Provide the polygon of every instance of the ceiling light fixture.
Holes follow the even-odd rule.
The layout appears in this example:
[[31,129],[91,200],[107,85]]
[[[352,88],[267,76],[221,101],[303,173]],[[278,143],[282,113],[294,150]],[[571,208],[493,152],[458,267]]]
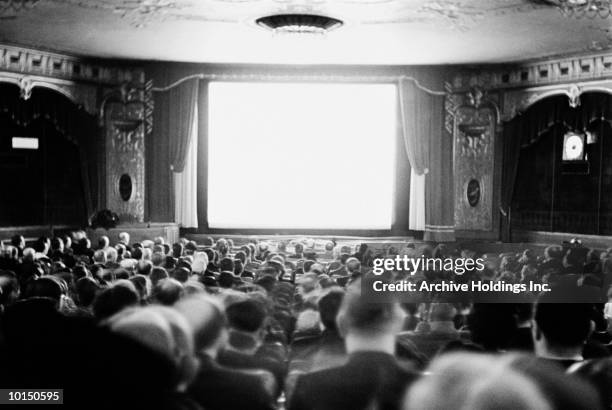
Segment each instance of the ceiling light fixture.
[[256,24],[267,29],[271,30],[275,33],[304,34],[325,34],[340,27],[344,24],[341,20],[328,16],[316,14],[300,13],[280,13],[261,17],[255,20]]
[[587,18],[591,19],[602,18],[608,18],[612,16],[612,0],[543,0],[547,3],[556,6],[565,17],[578,18]]

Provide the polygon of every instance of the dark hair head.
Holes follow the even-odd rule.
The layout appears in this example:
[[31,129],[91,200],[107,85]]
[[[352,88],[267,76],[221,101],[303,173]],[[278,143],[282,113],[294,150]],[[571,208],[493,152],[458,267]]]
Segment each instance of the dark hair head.
[[191,271],[188,269],[184,267],[177,267],[172,273],[172,277],[182,283],[184,283],[188,281],[190,276],[191,276]]
[[154,267],[151,271],[150,278],[153,286],[155,286],[160,280],[164,279],[169,278],[169,275],[165,268],[158,267]]
[[244,265],[246,262],[246,257],[247,257],[246,253],[242,250],[235,253],[234,258],[236,260],[240,260]]
[[141,260],[143,255],[142,249],[139,247],[134,246],[131,254],[132,258],[137,260]]
[[183,256],[183,252],[184,248],[182,244],[180,243],[176,243],[172,245],[172,256],[177,259]]
[[262,328],[265,322],[267,315],[265,308],[262,304],[254,300],[249,299],[231,304],[230,306],[226,308],[226,313],[229,325],[236,330],[247,332],[255,332]]
[[25,294],[26,298],[37,297],[47,297],[55,300],[59,302],[63,293],[62,287],[59,279],[53,276],[43,276],[28,283]]
[[91,305],[95,299],[96,295],[100,288],[99,284],[91,277],[82,277],[76,281],[75,285],[75,289],[77,294],[77,304],[83,307],[87,307]]
[[342,302],[345,293],[341,288],[331,290],[325,295],[318,300],[318,308],[320,313],[321,321],[325,328],[332,330],[336,329],[336,318]]
[[593,315],[593,305],[585,303],[549,303],[550,297],[546,294],[540,297],[536,305],[534,318],[539,329],[546,338],[546,340],[551,346],[562,347],[574,347],[583,344],[590,332],[590,322]]
[[235,279],[235,277],[232,272],[224,271],[219,274],[219,276],[217,280],[220,287],[226,288],[230,288],[234,285]]
[[234,262],[234,260],[228,257],[223,257],[219,263],[219,267],[221,271],[234,272],[235,267]]
[[243,262],[239,259],[235,259],[234,262],[234,271],[235,275],[240,276],[241,276],[244,270],[244,266]]
[[139,302],[139,295],[135,287],[130,281],[124,280],[118,281],[112,286],[104,290],[98,294],[93,303],[93,312],[95,317],[99,320],[107,318],[122,310],[127,307],[137,305]]

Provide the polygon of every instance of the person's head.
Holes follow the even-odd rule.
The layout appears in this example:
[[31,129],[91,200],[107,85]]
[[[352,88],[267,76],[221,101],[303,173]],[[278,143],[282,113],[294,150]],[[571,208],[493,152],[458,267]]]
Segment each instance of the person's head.
[[170,306],[174,304],[182,297],[184,293],[184,289],[182,283],[172,278],[166,278],[168,279],[163,279],[157,282],[157,284],[153,287],[153,291],[152,295],[154,300],[160,304]]
[[130,240],[130,236],[128,232],[120,232],[118,236],[120,242],[126,245],[129,245]]
[[65,251],[64,250],[64,243],[61,237],[54,237],[51,241],[51,250],[61,252]]
[[15,302],[19,297],[20,293],[20,289],[19,282],[16,275],[11,271],[6,271],[0,270],[0,312],[3,306],[5,307]]
[[41,236],[37,241],[34,246],[34,249],[38,252],[46,255],[48,252],[50,248],[50,239],[45,236]]
[[133,259],[138,260],[142,260],[143,256],[143,254],[142,247],[138,247],[134,246],[131,254]]
[[175,304],[174,308],[184,316],[193,329],[195,350],[199,352],[205,352],[215,358],[220,349],[224,347],[227,341],[226,318],[223,307],[218,300],[204,294],[199,294],[186,297]]
[[235,267],[234,262],[234,260],[228,257],[223,257],[219,263],[219,267],[221,271],[232,272],[234,272]]
[[494,356],[470,353],[454,353],[441,356],[433,361],[427,370],[429,375],[418,380],[408,389],[404,403],[404,409],[415,409],[419,408],[436,409],[456,408],[454,409],[486,410],[497,409],[501,410],[526,409],[552,410],[553,407],[546,396],[529,377],[511,368],[509,364],[502,359]]
[[455,308],[452,304],[448,303],[432,303],[429,313],[429,322],[446,322],[453,321],[454,317],[457,313]]
[[43,276],[29,282],[26,287],[25,294],[25,298],[40,297],[46,297],[54,300],[57,304],[59,306],[64,291],[59,278],[50,275],[48,276]]
[[118,259],[118,252],[116,248],[112,247],[109,247],[105,249],[106,254],[107,262],[112,263],[116,263]]
[[297,243],[294,248],[295,250],[295,254],[298,255],[298,256],[303,255],[304,248],[303,244],[299,243]]
[[234,274],[238,276],[241,276],[244,270],[244,266],[242,261],[239,259],[235,259],[234,262]]
[[240,260],[243,264],[243,265],[247,263],[247,256],[243,249],[235,253],[234,258],[236,260]]
[[153,286],[157,285],[158,282],[164,279],[170,278],[168,273],[165,268],[159,267],[153,267],[150,274],[150,279]]
[[353,276],[362,274],[361,273],[361,264],[360,262],[357,258],[351,257],[346,260],[346,267],[349,274]]
[[152,291],[152,286],[151,281],[149,277],[144,275],[137,274],[129,278],[129,279],[134,285],[140,296],[141,302],[146,303],[150,296]]
[[226,239],[222,238],[221,238],[217,241],[215,246],[220,255],[225,256],[229,251],[229,245]]
[[138,305],[140,301],[138,293],[133,283],[128,280],[118,280],[110,287],[103,290],[98,294],[93,303],[93,312],[95,317],[99,320],[105,319],[128,307]]
[[236,302],[229,305],[226,309],[226,314],[229,326],[233,329],[242,332],[254,334],[260,333],[264,327],[267,318],[267,314],[264,305],[258,301],[251,299],[248,299]]
[[182,244],[180,243],[174,243],[172,246],[172,256],[177,259],[183,256],[184,248]]
[[102,235],[104,236],[100,236],[98,240],[98,249],[103,249],[103,250],[109,247],[110,243],[108,236]]
[[25,248],[26,244],[25,239],[23,235],[15,235],[11,237],[11,245],[17,248],[22,250]]
[[235,277],[233,273],[234,272],[222,271],[217,279],[219,286],[223,288],[232,288],[235,282]]
[[77,280],[75,284],[76,295],[77,295],[76,301],[79,306],[83,307],[87,307],[91,306],[96,296],[98,291],[100,290],[100,286],[96,280],[91,277],[85,276]]
[[93,255],[93,259],[94,263],[98,264],[105,265],[107,261],[107,255],[105,251],[101,249],[99,249],[95,251]]
[[206,270],[208,263],[208,257],[206,253],[204,252],[196,252],[194,255],[194,260],[191,266],[192,272],[196,274],[203,274]]
[[558,297],[552,291],[541,295],[536,302],[532,333],[536,355],[546,357],[571,357],[581,354],[583,345],[591,332],[591,319],[593,315],[593,305],[586,303],[559,303]]
[[136,273],[147,276],[150,275],[151,272],[153,268],[153,265],[151,261],[145,260],[139,260],[137,264],[136,265]]
[[340,288],[332,289],[319,299],[318,306],[321,322],[326,329],[331,330],[336,330],[337,328],[336,318],[343,300],[345,291]]
[[176,373],[174,379],[175,383],[174,388],[178,391],[184,391],[196,375],[198,365],[195,355],[193,332],[190,325],[182,314],[171,308],[160,306],[148,306],[143,308],[135,308],[126,310],[115,315],[108,320],[107,324],[113,332],[123,335],[132,339],[164,357],[172,363]]
[[191,275],[191,274],[190,270],[184,267],[178,267],[172,271],[172,277],[182,283],[186,283],[189,279]]
[[360,349],[366,346],[370,350],[389,349],[393,352],[395,345],[395,336],[402,330],[405,314],[398,302],[390,297],[386,302],[373,303],[365,299],[361,294],[361,281],[357,280],[348,287],[339,310],[337,318],[337,323],[340,334],[345,338],[347,350]]

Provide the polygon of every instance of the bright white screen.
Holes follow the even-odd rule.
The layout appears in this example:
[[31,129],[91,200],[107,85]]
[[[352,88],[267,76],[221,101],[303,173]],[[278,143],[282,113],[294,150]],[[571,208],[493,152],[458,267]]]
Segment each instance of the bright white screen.
[[213,228],[366,229],[387,229],[391,228],[395,177],[396,90],[393,84],[252,83],[213,82],[209,84],[208,207],[209,226]]

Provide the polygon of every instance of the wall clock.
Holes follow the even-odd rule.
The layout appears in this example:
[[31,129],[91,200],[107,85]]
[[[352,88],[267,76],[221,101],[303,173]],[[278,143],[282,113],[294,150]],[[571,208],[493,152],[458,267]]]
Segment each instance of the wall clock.
[[573,132],[569,132],[564,135],[562,161],[579,161],[584,160],[584,146],[585,144],[584,135],[578,134]]

